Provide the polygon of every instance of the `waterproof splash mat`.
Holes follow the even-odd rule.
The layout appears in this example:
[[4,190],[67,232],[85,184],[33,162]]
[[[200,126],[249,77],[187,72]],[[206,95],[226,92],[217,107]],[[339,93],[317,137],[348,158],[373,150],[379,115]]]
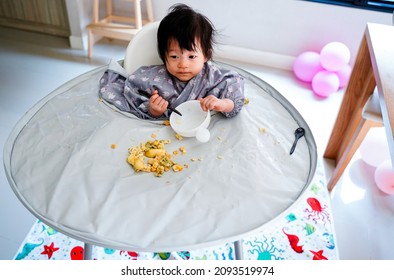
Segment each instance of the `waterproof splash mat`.
[[[324,182],[324,175],[320,166],[316,176],[307,190],[297,204],[287,211],[279,218],[269,224],[260,232],[242,240],[243,258],[249,260],[335,260],[339,259],[329,195]],[[30,230],[15,257],[18,260],[79,260],[83,258],[84,244],[57,231],[38,220]],[[170,252],[139,252],[122,250],[93,246],[92,258],[99,260],[164,260],[171,259],[214,260],[231,260],[235,259],[233,243],[225,243],[215,246],[188,251]]]
[[[245,96],[248,102],[235,118],[227,119],[220,114],[212,114],[209,128],[211,139],[208,143],[202,143],[193,138],[178,139],[171,127],[163,125],[163,121],[146,121],[116,110],[98,98],[99,80],[107,66],[103,66],[80,76],[63,85],[38,103],[18,122],[6,143],[4,151],[4,165],[10,184],[20,201],[47,227],[72,238],[96,246],[118,250],[140,252],[169,252],[190,251],[233,242],[251,236],[257,236],[269,224],[276,220],[295,205],[300,205],[307,189],[313,189],[312,182],[316,172],[317,160],[316,147],[313,136],[306,122],[293,106],[276,90],[260,79],[240,69],[236,69],[245,79]],[[166,172],[159,178],[152,173],[135,172],[127,161],[129,148],[152,139],[171,140],[166,149],[171,152],[181,150],[173,159],[185,168],[179,172]],[[327,207],[313,196],[301,211],[305,215],[305,224],[300,222],[300,214],[293,222],[291,217],[286,217],[286,224],[274,235],[293,240],[293,247],[300,251],[293,235],[300,237],[290,225],[309,228],[318,226],[317,222],[325,221],[323,226],[329,226]],[[275,249],[280,245],[267,235],[267,239],[252,240],[244,243],[245,252],[263,252],[266,244]],[[295,137],[295,130],[300,127],[304,128],[306,134],[299,139],[295,151],[290,153]],[[306,255],[321,251],[314,248],[308,250],[304,249]],[[45,244],[50,252],[55,250],[56,244]],[[257,249],[259,241],[264,249]]]

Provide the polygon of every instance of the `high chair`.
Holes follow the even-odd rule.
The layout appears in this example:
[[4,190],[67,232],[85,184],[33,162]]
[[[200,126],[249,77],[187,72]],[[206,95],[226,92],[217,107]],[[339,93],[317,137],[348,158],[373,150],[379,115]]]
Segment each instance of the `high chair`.
[[134,6],[134,17],[127,17],[115,15],[114,16],[112,6],[114,1],[110,0],[106,0],[106,11],[107,13],[105,17],[101,19],[99,17],[99,0],[93,0],[93,21],[87,26],[88,34],[88,58],[91,58],[94,44],[94,35],[98,35],[109,38],[130,41],[137,33],[146,23],[153,22],[153,12],[151,0],[146,0],[146,6],[148,19],[146,20],[142,18],[141,4],[141,0],[121,0],[128,2],[133,2]]
[[156,21],[145,25],[143,29],[130,41],[127,47],[125,56],[123,64],[124,69],[130,74],[136,70],[141,66],[146,65],[154,65],[163,63],[160,58],[158,54],[157,47],[157,32],[160,22]]

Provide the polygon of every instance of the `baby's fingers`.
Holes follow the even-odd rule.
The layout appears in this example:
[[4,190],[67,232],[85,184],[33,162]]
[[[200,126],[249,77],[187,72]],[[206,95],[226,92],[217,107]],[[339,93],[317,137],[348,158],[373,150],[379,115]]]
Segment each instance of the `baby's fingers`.
[[207,101],[206,99],[198,98],[198,101],[200,101],[200,105],[203,111],[207,111],[208,109],[207,105]]

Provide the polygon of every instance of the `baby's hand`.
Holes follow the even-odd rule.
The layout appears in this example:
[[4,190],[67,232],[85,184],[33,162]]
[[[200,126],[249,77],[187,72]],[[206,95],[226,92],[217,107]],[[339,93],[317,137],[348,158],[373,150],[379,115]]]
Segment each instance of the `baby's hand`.
[[161,116],[167,109],[169,103],[159,95],[157,90],[154,90],[152,95],[149,100],[149,111],[152,116],[157,117]]
[[212,110],[220,112],[230,112],[234,109],[234,104],[232,100],[228,99],[220,99],[212,95],[208,95],[207,97],[198,99],[200,102],[201,108],[205,111]]

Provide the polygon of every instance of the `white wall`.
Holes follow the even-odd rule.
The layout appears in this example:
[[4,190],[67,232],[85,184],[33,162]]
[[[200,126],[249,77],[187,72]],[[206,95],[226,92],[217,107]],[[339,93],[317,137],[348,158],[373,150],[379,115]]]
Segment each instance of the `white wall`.
[[[238,59],[248,56],[246,60],[252,59],[257,63],[267,58],[266,54],[277,54],[277,58],[285,58],[284,67],[289,66],[289,60],[304,51],[309,50],[319,51],[327,43],[333,41],[341,41],[348,46],[352,54],[351,63],[353,63],[356,53],[367,23],[371,22],[392,25],[392,14],[309,2],[300,0],[182,0],[152,0],[155,19],[160,20],[165,16],[170,6],[179,2],[187,4],[209,17],[221,34],[219,41],[223,46],[219,48],[220,55],[234,57]],[[66,0],[84,3],[84,7],[78,6],[85,10],[80,16],[86,16],[86,5],[91,1]],[[123,13],[126,8],[124,4],[121,8]],[[254,51],[245,51],[245,49]]]
[[[359,9],[349,8],[297,0],[246,0],[242,1],[236,0],[185,0],[181,2],[191,6],[208,16],[222,34],[220,40],[223,44],[294,57],[306,50],[320,51],[323,46],[332,41],[340,41],[347,45],[351,51],[353,60],[357,51],[366,26],[367,22],[387,24],[392,24],[392,15],[388,13],[375,12]],[[161,19],[166,13],[169,7],[179,1],[165,0],[156,0],[153,5],[157,19]]]
[[67,0],[65,1],[68,14],[71,34],[69,39],[71,48],[78,49],[87,49],[87,33],[86,26],[91,22],[92,18],[92,10],[93,4],[92,0],[85,1],[73,0]]

